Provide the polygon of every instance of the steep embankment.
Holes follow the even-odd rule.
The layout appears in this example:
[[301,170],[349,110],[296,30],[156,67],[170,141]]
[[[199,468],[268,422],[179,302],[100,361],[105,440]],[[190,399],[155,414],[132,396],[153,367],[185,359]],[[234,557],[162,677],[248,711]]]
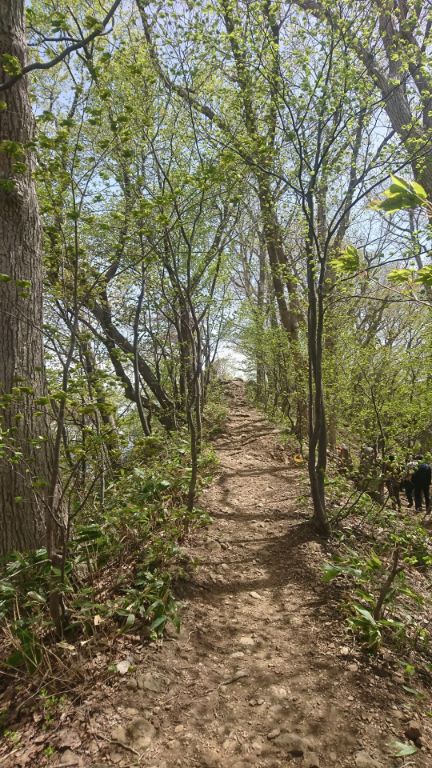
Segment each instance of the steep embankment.
[[[400,690],[400,677],[382,677],[346,640],[344,627],[333,605],[329,589],[321,580],[320,567],[325,551],[308,524],[309,514],[301,500],[308,495],[305,471],[295,466],[277,446],[277,431],[246,403],[243,384],[234,381],[228,388],[231,411],[224,432],[216,445],[220,460],[220,475],[200,500],[214,518],[214,525],[194,538],[194,553],[203,565],[183,588],[181,635],[172,634],[162,645],[125,647],[124,659],[135,664],[123,677],[116,676],[70,712],[48,742],[59,749],[47,762],[51,766],[146,766],[156,768],[283,768],[288,764],[305,768],[393,768],[402,762],[389,756],[387,742],[402,739],[417,702]],[[432,762],[422,724],[424,748],[404,764],[424,768]],[[31,765],[44,765],[42,754]],[[10,765],[25,765],[11,759]]]

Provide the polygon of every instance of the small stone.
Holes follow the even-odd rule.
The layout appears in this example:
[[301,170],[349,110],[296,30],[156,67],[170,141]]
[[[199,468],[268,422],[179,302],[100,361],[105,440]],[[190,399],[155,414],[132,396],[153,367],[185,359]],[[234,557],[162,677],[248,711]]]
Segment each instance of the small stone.
[[222,681],[222,685],[227,685],[231,683],[233,683],[241,679],[249,677],[249,673],[245,670],[244,669],[240,669],[233,673],[234,674]]
[[205,752],[201,753],[200,759],[200,763],[207,768],[220,768],[221,760],[219,756],[216,752],[210,750]]
[[301,737],[295,734],[287,732],[282,734],[275,738],[274,742],[279,746],[283,747],[290,753],[294,756],[302,756],[304,753],[306,748],[304,743]]
[[233,751],[235,750],[237,746],[237,742],[233,739],[227,738],[229,739],[224,740],[222,746],[225,751]]
[[303,763],[303,768],[319,768],[319,758],[317,754],[312,752],[310,752],[305,755]]
[[181,753],[183,746],[180,740],[176,739],[176,740],[173,739],[168,741],[168,745],[169,749],[173,754],[177,754]]
[[136,678],[129,678],[126,683],[126,687],[131,690],[136,690],[138,687],[138,682]]
[[286,689],[282,686],[273,685],[269,687],[269,692],[272,698],[278,701],[281,700],[285,699],[288,697],[288,693]]
[[64,768],[82,768],[83,764],[83,761],[81,757],[73,752],[68,748],[61,757],[60,761],[60,765]]
[[255,641],[253,637],[249,636],[241,636],[238,641],[240,645],[247,646],[251,647],[255,645]]
[[163,689],[163,685],[161,680],[150,672],[140,675],[137,679],[137,685],[140,690],[145,689],[155,693],[160,693]]
[[260,595],[255,591],[252,591],[248,593],[252,598],[260,600],[262,599],[262,596]]
[[181,723],[174,728],[174,732],[177,733],[182,733],[184,729],[184,727]]
[[362,751],[357,752],[355,756],[355,764],[356,768],[383,768],[382,763],[381,763],[370,756],[365,750],[360,750]]
[[127,736],[138,748],[145,749],[149,747],[156,733],[154,726],[147,720],[143,718],[136,718],[127,728]]
[[252,742],[251,746],[255,753],[261,754],[264,748],[264,744],[260,741],[258,740],[256,740]]
[[279,728],[276,728],[267,734],[267,739],[272,740],[279,736],[281,732]]
[[181,628],[177,628],[173,625],[169,623],[164,627],[164,633],[165,637],[171,640],[177,640],[182,633],[182,629]]
[[111,737],[113,741],[117,741],[122,743],[126,743],[127,741],[127,737],[126,730],[123,726],[119,725],[117,725],[112,729],[111,733]]
[[125,716],[126,714],[128,718],[132,718],[135,717],[140,714],[140,711],[137,709],[133,707],[128,707],[124,710]]
[[353,673],[357,672],[359,669],[358,665],[354,663],[350,664],[349,664],[347,668],[348,670],[349,671]]
[[128,660],[123,660],[116,663],[116,668],[120,675],[126,675],[131,665],[130,661]]
[[[79,748],[81,745],[81,738],[77,732],[67,728],[65,728],[57,732],[55,741],[61,749],[68,749],[73,750]],[[36,744],[38,739],[35,739]],[[46,736],[44,733],[44,739]]]
[[411,720],[408,724],[404,731],[405,737],[415,742],[421,738],[422,734],[422,728],[420,722],[413,720]]
[[333,751],[328,754],[330,755],[328,755],[331,762],[336,762],[337,760],[337,754]]

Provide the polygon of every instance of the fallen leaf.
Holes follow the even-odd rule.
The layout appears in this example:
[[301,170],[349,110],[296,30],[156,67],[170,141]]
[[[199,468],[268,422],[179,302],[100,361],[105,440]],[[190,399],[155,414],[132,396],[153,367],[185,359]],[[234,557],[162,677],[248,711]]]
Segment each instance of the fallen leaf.
[[414,744],[401,742],[397,740],[393,740],[389,745],[392,750],[391,755],[395,757],[404,757],[409,756],[414,754],[418,751],[416,746]]
[[56,646],[64,650],[66,650],[72,654],[75,655],[77,654],[76,647],[71,644],[64,641],[56,642]]

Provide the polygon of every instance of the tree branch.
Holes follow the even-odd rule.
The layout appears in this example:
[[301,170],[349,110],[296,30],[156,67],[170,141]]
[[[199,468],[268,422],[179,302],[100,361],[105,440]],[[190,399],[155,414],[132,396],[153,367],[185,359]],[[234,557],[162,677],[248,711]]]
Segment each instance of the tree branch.
[[60,53],[51,60],[43,62],[35,62],[24,66],[19,73],[8,78],[4,82],[0,84],[0,92],[4,91],[10,88],[23,77],[29,73],[36,70],[48,70],[55,66],[66,58],[69,54],[86,46],[97,37],[103,34],[106,26],[113,17],[115,12],[120,4],[122,0],[115,0],[109,11],[101,23],[91,33],[81,40],[67,47]]

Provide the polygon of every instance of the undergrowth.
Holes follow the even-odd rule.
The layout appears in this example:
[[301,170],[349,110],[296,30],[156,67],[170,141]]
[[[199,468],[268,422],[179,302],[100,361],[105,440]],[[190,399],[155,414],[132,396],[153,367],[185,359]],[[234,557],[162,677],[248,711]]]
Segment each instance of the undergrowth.
[[[191,513],[187,510],[186,501],[191,469],[187,434],[180,431],[169,436],[159,435],[138,440],[115,478],[107,488],[103,507],[93,502],[74,525],[63,563],[57,568],[52,565],[44,548],[30,554],[14,553],[2,567],[0,579],[1,667],[4,681],[37,673],[43,678],[67,679],[74,665],[79,677],[79,666],[72,663],[77,654],[89,653],[100,639],[132,632],[142,638],[157,638],[169,623],[179,628],[179,620],[173,588],[175,580],[186,575],[194,566],[182,543],[190,529],[210,523],[208,515],[196,506]],[[54,579],[60,592],[63,615],[61,636],[51,620],[49,602]],[[216,463],[215,453],[207,446],[200,456],[200,486],[210,481]],[[221,421],[225,412],[220,402],[211,423],[216,429],[216,415]]]
[[335,581],[340,588],[341,609],[354,640],[370,653],[376,654],[387,647],[413,671],[417,668],[429,675],[432,671],[432,661],[429,622],[431,604],[430,593],[432,554],[430,535],[420,518],[390,508],[388,498],[380,505],[367,494],[355,490],[349,478],[335,473],[328,482],[333,531],[333,555],[324,567],[324,580]]

